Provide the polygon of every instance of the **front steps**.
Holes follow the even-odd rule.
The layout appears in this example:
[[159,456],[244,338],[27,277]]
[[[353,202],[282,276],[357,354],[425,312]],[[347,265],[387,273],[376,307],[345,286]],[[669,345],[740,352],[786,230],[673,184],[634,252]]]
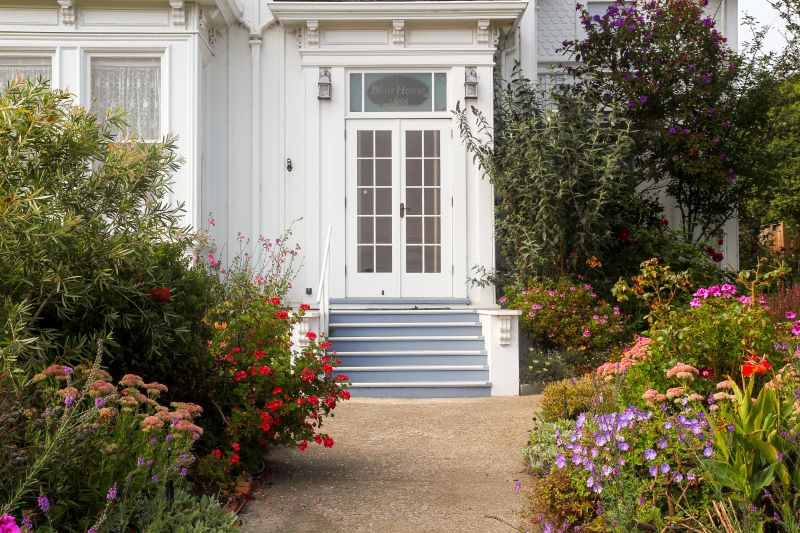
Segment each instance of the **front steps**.
[[342,364],[336,371],[349,377],[352,383],[350,390],[354,396],[385,397],[470,397],[489,396],[491,392],[488,361],[477,311],[468,309],[341,309],[330,311],[329,338]]

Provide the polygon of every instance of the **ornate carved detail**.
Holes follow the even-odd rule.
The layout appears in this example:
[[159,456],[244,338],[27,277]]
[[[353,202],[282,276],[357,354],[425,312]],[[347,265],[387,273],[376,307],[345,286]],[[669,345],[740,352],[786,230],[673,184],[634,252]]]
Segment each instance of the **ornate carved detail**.
[[297,328],[297,343],[301,351],[308,347],[310,341],[308,340],[307,334],[310,330],[310,325],[308,319],[303,319],[298,323]]
[[392,20],[393,27],[392,34],[392,40],[393,44],[398,45],[404,45],[405,37],[404,20]]
[[57,0],[60,8],[61,23],[66,26],[75,26],[75,13],[74,0]]
[[185,26],[186,20],[186,10],[184,0],[169,0],[169,3],[172,10],[172,25],[180,27]]
[[511,325],[512,321],[510,316],[499,316],[498,319],[498,343],[502,346],[506,346],[511,344],[512,329]]
[[298,49],[302,49],[304,48],[303,43],[303,29],[302,27],[295,30],[295,35]]
[[479,20],[477,24],[477,44],[489,44],[490,24],[490,20]]
[[319,26],[317,20],[307,20],[306,23],[305,41],[306,45],[310,48],[318,48],[320,43]]
[[206,41],[211,48],[213,48],[215,44],[217,36],[219,35],[219,31],[211,26],[213,14],[205,10],[201,9],[198,12],[198,29],[201,35],[205,37]]

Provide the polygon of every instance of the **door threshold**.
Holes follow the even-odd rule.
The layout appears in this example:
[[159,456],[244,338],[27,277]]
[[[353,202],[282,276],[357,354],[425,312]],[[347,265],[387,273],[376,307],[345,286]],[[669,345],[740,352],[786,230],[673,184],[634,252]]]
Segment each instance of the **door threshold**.
[[468,298],[330,298],[330,305],[375,305],[398,306],[413,306],[417,305],[434,306],[448,306],[452,305],[461,306],[469,305],[470,301]]

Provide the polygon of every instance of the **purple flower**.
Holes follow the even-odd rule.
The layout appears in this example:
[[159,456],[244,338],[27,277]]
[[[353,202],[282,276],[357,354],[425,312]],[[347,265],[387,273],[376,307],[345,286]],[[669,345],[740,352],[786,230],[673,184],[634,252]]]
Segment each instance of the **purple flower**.
[[31,518],[30,517],[26,517],[21,520],[22,526],[31,531],[33,531],[33,522]]
[[67,395],[64,400],[64,404],[67,406],[69,406],[73,405],[74,401],[74,397],[71,395]]
[[68,375],[70,375],[73,371],[74,370],[72,367],[64,366],[63,368],[63,372]]
[[171,442],[173,439],[174,438],[172,434],[167,434],[165,438],[166,443],[167,442]]
[[560,469],[564,468],[566,465],[566,459],[564,454],[558,454],[555,458],[555,462],[556,466]]
[[652,477],[656,477],[658,471],[658,467],[654,465],[649,468],[649,472]]
[[107,493],[107,500],[112,501],[116,500],[117,494],[117,490],[116,483],[109,488],[109,489]]
[[186,467],[182,467],[180,471],[180,475],[183,477],[186,477],[188,471]]
[[154,483],[158,482],[158,475],[154,474],[151,477],[151,481]]
[[644,451],[644,456],[646,460],[650,461],[656,458],[657,454],[654,449],[648,449]]
[[712,448],[707,446],[707,447],[704,448],[703,455],[708,458],[710,458],[711,457],[713,453],[713,449]]
[[643,105],[647,103],[648,99],[649,98],[645,95],[643,95],[639,97],[639,103]]
[[605,465],[601,467],[601,472],[603,476],[608,477],[612,474],[613,470],[610,466],[606,465]]
[[[522,485],[521,482],[517,481],[515,484],[514,489],[515,492],[517,492],[520,490]],[[185,468],[184,469],[185,471]]]
[[87,530],[87,533],[97,533],[97,532],[96,528],[92,527]]
[[104,403],[104,399],[101,397],[97,397],[94,402],[95,406],[99,407],[103,407],[105,402]]
[[154,446],[158,444],[158,441],[156,437],[152,437],[150,440],[150,444]]
[[667,474],[670,470],[671,468],[669,464],[665,463],[666,464],[662,464],[660,468],[660,472],[663,474]]
[[667,448],[667,441],[664,439],[660,439],[657,443],[658,448],[663,450],[663,449]]
[[39,507],[42,512],[46,513],[48,512],[50,508],[50,504],[48,499],[46,495],[42,494],[41,493],[37,500],[38,507]]
[[144,458],[140,456],[137,460],[137,467],[139,467],[143,466],[145,461]]
[[618,445],[618,449],[621,451],[625,452],[629,450],[630,448],[629,444],[626,442],[622,442]]

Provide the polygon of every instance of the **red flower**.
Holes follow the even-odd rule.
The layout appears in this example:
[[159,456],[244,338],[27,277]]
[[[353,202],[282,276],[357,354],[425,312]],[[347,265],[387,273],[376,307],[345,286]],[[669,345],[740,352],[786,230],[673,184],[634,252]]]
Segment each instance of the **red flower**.
[[241,348],[239,347],[234,347],[234,352],[237,353],[241,352]]
[[330,362],[330,358],[326,355],[322,357],[321,360],[324,363],[328,363]]
[[331,365],[327,364],[323,364],[323,370],[325,373],[329,373],[333,372],[333,368]]
[[327,448],[332,448],[334,444],[334,440],[331,437],[327,436],[324,439],[324,447]]
[[269,302],[275,305],[280,305],[281,303],[281,299],[276,297],[273,297],[269,299]]
[[231,448],[232,446],[232,449],[238,452],[239,450],[240,452],[240,445],[237,443],[232,443]]
[[149,295],[151,299],[155,302],[160,303],[165,302],[171,300],[171,293],[169,287],[160,287],[158,288],[153,288],[149,289]]
[[331,397],[326,397],[324,400],[325,405],[327,405],[330,409],[334,409],[336,405],[336,403],[335,399],[332,395]]
[[272,411],[276,411],[278,409],[283,406],[283,401],[279,399],[268,402],[267,401],[266,407]]
[[351,396],[350,392],[347,390],[342,390],[339,395],[340,395],[340,397],[346,400],[349,400]]
[[255,350],[253,354],[253,356],[255,359],[259,359],[265,356],[266,355],[264,351],[256,350]]
[[773,367],[766,359],[767,356],[759,357],[754,355],[748,359],[743,366],[742,371],[742,375],[745,377],[755,374],[764,374]]
[[237,454],[233,454],[230,459],[230,464],[235,464],[239,462],[240,456]]
[[307,441],[303,441],[298,445],[298,449],[301,451],[305,451],[306,450],[308,446],[308,442]]
[[300,310],[305,310],[303,311],[310,310],[310,305],[306,304],[301,304],[299,307]]
[[289,315],[287,311],[286,310],[282,310],[277,313],[276,312],[276,317],[279,319],[283,320],[288,319]]
[[320,444],[322,441],[322,436],[320,435],[315,435],[314,439],[317,444]]
[[278,387],[277,387],[272,390],[271,395],[273,395],[273,396],[281,393],[282,392],[283,392],[282,388]]
[[343,374],[339,374],[338,376],[337,374],[337,379],[340,381],[349,381],[349,377]]
[[260,372],[258,373],[264,375],[268,375],[271,373],[271,369],[267,366],[260,366],[258,370]]
[[316,375],[311,369],[307,368],[303,368],[301,372],[301,377],[303,381],[310,382],[314,380],[316,376]]
[[310,402],[313,406],[317,406],[319,403],[318,398],[315,396],[309,396],[308,398],[309,404]]
[[235,374],[235,379],[237,382],[247,378],[247,373],[243,371],[240,371]]
[[322,341],[324,342],[320,343],[320,348],[324,349],[322,350],[327,350],[331,348],[332,347],[332,343],[326,341]]
[[659,223],[661,227],[668,227],[669,225],[669,220],[665,218],[662,218]]
[[317,338],[317,335],[313,332],[308,332],[306,335],[307,338],[313,340]]
[[220,459],[222,454],[221,451],[222,450],[216,449],[212,451],[212,454],[218,459]]

